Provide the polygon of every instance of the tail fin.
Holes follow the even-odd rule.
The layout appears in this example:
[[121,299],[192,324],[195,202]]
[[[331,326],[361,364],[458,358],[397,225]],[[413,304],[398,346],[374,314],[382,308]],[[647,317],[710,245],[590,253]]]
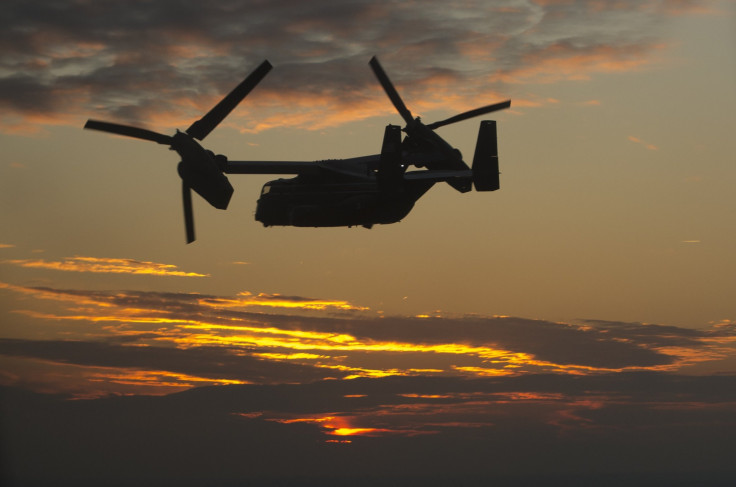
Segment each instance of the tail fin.
[[394,189],[401,184],[402,179],[405,168],[401,166],[401,127],[393,125],[387,125],[385,131],[378,169],[376,174],[379,186],[385,189]]
[[473,181],[476,191],[491,191],[498,190],[500,186],[498,154],[496,125],[496,121],[482,121],[480,125],[472,166],[473,176]]

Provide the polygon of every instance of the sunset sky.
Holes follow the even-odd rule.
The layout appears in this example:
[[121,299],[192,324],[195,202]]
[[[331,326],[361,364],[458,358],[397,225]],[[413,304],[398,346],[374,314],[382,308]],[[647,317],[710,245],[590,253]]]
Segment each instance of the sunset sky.
[[[315,1],[59,1],[7,0],[0,15],[0,380],[0,468],[8,485],[50,485],[62,478],[78,485],[224,483],[373,485],[379,480],[482,486],[488,479],[537,482],[622,478],[635,483],[657,478],[722,480],[733,475],[736,427],[736,141],[736,2],[675,0]],[[186,246],[176,154],[154,143],[81,129],[88,118],[114,121],[172,134],[196,121],[266,58],[275,67],[203,144],[233,160],[320,160],[379,153],[385,125],[402,122],[367,63],[376,54],[410,110],[429,123],[472,108],[511,99],[513,108],[438,129],[440,135],[471,160],[480,119],[498,120],[501,190],[463,194],[438,183],[401,223],[371,228],[265,228],[253,218],[261,185],[279,176],[230,175],[235,192],[228,211],[217,210],[195,196],[196,242]]]

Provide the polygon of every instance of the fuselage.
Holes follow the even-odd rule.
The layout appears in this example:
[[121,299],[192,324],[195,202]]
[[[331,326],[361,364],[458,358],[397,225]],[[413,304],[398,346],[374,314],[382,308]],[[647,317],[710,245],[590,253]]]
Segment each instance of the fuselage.
[[300,175],[294,178],[273,180],[264,185],[257,205],[255,218],[266,226],[329,227],[362,225],[368,228],[375,224],[388,224],[401,221],[412,209],[416,201],[432,186],[433,182],[421,181],[413,181],[389,188],[379,185],[375,178],[360,178],[343,175],[321,176]]

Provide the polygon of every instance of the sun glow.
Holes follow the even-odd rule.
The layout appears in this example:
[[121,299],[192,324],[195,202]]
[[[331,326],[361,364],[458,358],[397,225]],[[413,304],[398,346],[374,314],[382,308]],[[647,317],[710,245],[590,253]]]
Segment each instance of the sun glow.
[[348,436],[365,435],[376,432],[380,430],[373,428],[338,428],[329,432],[328,434],[336,436]]
[[[358,419],[353,417],[334,415],[327,416],[319,416],[299,418],[273,418],[269,420],[285,424],[300,423],[311,423],[318,424],[323,428],[325,435],[342,437],[353,436],[373,436],[377,434],[389,432],[390,430],[368,427],[357,427],[350,424]],[[336,440],[326,440],[333,442]]]

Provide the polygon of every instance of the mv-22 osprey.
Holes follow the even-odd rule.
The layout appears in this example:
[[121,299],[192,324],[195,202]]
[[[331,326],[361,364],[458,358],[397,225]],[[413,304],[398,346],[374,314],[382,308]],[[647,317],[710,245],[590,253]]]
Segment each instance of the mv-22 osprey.
[[[271,63],[265,61],[201,119],[195,122],[185,131],[169,136],[145,129],[89,119],[83,127],[156,142],[167,146],[181,157],[177,170],[181,178],[187,243],[195,240],[191,194],[192,189],[217,209],[226,209],[234,190],[225,174],[296,174],[294,178],[273,180],[263,186],[254,217],[265,226],[327,227],[359,226],[370,228],[375,224],[388,224],[398,222],[410,212],[416,201],[438,182],[446,182],[460,192],[468,192],[473,185],[477,191],[492,191],[500,188],[496,127],[495,121],[481,121],[472,167],[468,167],[459,151],[451,146],[435,132],[437,128],[509,107],[510,100],[467,111],[441,121],[425,124],[407,108],[377,59],[373,57],[369,64],[392,103],[406,123],[404,128],[394,125],[386,125],[380,154],[350,158],[313,161],[230,161],[225,157],[204,149],[196,140],[202,141],[272,69]],[[409,166],[425,169],[407,172]]]

